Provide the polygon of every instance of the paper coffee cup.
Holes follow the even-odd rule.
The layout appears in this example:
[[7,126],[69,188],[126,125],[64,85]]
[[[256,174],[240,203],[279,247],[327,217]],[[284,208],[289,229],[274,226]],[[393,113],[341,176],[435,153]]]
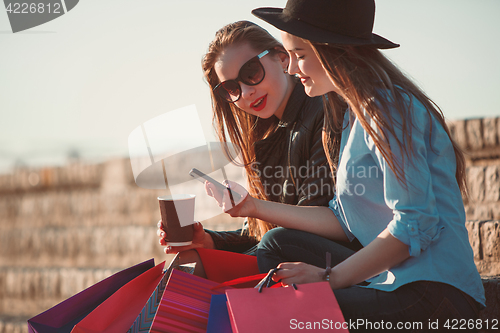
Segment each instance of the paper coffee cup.
[[164,229],[166,233],[166,237],[167,245],[174,246],[183,246],[192,244],[193,233],[195,202],[195,195],[189,194],[175,194],[177,195],[162,196],[158,197],[162,223]]

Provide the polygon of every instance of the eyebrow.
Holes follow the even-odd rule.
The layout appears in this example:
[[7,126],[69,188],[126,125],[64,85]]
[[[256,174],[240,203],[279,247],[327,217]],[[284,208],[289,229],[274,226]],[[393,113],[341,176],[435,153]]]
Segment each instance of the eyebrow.
[[291,52],[302,51],[305,49],[301,48],[295,48],[287,51]]

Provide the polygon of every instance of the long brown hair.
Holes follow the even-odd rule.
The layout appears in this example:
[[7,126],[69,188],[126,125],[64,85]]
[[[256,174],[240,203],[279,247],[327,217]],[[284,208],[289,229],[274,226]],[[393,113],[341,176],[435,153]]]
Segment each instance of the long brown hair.
[[[213,93],[213,89],[220,81],[214,69],[214,65],[223,51],[229,46],[247,43],[258,53],[269,49],[274,54],[278,52],[286,53],[282,45],[264,29],[250,21],[239,21],[227,25],[216,32],[214,40],[209,45],[208,50],[202,60],[202,67],[205,78],[211,89],[211,97],[213,113],[213,123],[219,140],[225,147],[229,140],[241,149],[242,157],[247,174],[247,180],[250,195],[259,199],[268,200],[264,188],[256,169],[251,166],[256,160],[254,143],[263,139],[275,130],[279,121],[274,115],[266,120],[247,113],[239,108],[233,103],[226,102],[218,95]],[[259,240],[273,225],[259,219],[248,218],[249,234]],[[236,157],[233,152],[226,148],[226,152],[233,161]]]
[[[365,46],[343,46],[309,42],[332,80],[342,93],[342,98],[336,92],[330,92],[324,100],[326,108],[333,112],[325,112],[325,119],[326,133],[341,133],[345,107],[342,99],[346,100],[362,126],[370,136],[399,181],[404,184],[404,169],[405,159],[411,162],[413,153],[411,144],[413,127],[411,109],[412,102],[416,99],[426,108],[428,115],[436,118],[446,131],[453,145],[457,165],[455,177],[463,195],[467,197],[464,154],[451,137],[442,112],[436,104],[398,68],[376,48]],[[337,151],[340,144],[339,135],[324,138],[325,151]],[[398,163],[388,141],[388,134],[396,138],[398,150],[402,152],[401,163]],[[390,113],[382,111],[392,105],[399,113],[400,121],[393,118]],[[327,153],[333,172],[337,165],[335,158]],[[396,128],[404,134],[400,141],[396,135]],[[370,118],[375,123],[376,129],[370,125]]]

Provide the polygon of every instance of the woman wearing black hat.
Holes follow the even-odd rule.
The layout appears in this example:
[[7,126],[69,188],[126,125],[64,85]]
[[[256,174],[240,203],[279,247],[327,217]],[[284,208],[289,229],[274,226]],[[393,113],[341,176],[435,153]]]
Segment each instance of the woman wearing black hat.
[[[278,265],[280,269],[273,279],[286,285],[329,280],[347,321],[359,323],[348,329],[369,331],[386,323],[384,328],[429,330],[437,321],[441,329],[452,328],[454,323],[468,323],[467,330],[474,332],[479,309],[485,304],[483,287],[475,265],[465,226],[465,215],[461,192],[465,193],[465,166],[463,154],[451,138],[442,113],[432,101],[378,50],[400,46],[372,33],[375,5],[373,0],[289,0],[285,8],[258,8],[252,13],[282,30],[283,44],[291,56],[289,72],[299,77],[309,96],[323,96],[328,109],[325,113],[326,133],[342,133],[340,137],[325,135],[324,144],[331,167],[336,173],[336,194],[328,209],[321,207],[295,207],[263,202],[247,196],[235,207],[226,209],[232,216],[254,216],[284,227],[271,230],[263,238],[257,251],[260,271],[266,271]],[[335,255],[340,247],[335,241],[352,240],[355,236],[365,247],[346,259]],[[325,269],[325,252],[331,252],[334,267]],[[232,189],[238,189],[238,184],[230,183]],[[226,204],[226,198],[216,198]]]

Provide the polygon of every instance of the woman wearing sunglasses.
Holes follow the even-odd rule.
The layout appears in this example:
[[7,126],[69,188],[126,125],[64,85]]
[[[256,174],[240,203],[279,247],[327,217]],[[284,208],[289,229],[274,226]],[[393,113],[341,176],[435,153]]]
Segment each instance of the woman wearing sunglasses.
[[[239,21],[223,27],[217,32],[202,61],[202,67],[211,91],[215,129],[221,143],[230,141],[241,148],[250,194],[256,198],[294,205],[327,206],[333,195],[332,179],[322,144],[323,118],[323,103],[320,97],[310,98],[305,94],[304,88],[296,78],[287,73],[288,55],[281,44],[264,29],[249,21]],[[201,224],[196,224],[193,244],[187,247],[166,247],[165,253],[174,253],[201,247],[250,254],[254,254],[258,241],[273,225],[261,219],[249,218],[242,230],[219,232],[204,230]],[[164,233],[159,222],[160,244],[165,245]]]
[[[329,207],[297,207],[258,200],[247,194],[236,184],[230,182],[231,188],[244,195],[235,207],[228,206],[227,198],[216,198],[232,216],[253,216],[286,228],[275,228],[264,235],[257,250],[259,269],[265,272],[277,266],[281,269],[272,278],[286,285],[322,281],[330,283],[342,311],[351,331],[399,330],[422,331],[457,329],[460,325],[469,332],[481,327],[477,320],[479,310],[486,302],[480,277],[475,266],[466,228],[462,193],[466,192],[464,155],[452,140],[441,110],[425,94],[379,51],[400,46],[372,33],[375,9],[374,0],[288,0],[285,8],[260,8],[253,11],[255,15],[281,29],[284,45],[290,55],[289,73],[298,75],[309,96],[325,95],[327,104],[325,125],[332,131],[343,135],[326,140],[328,153],[337,157],[331,165],[336,171],[336,193]],[[336,241],[352,240],[355,236],[365,247],[347,258],[339,255],[341,247]],[[326,252],[332,255],[331,265],[325,262]]]

